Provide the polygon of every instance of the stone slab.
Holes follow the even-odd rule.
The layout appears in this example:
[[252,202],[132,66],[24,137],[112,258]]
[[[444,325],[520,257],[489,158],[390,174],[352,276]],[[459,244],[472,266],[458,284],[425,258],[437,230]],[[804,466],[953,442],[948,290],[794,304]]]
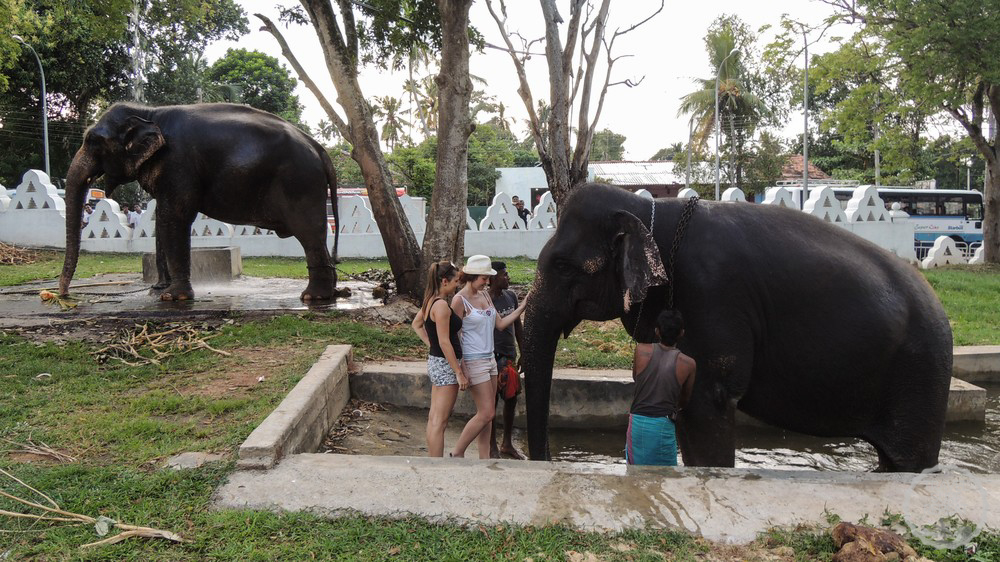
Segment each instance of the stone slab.
[[350,398],[348,379],[348,366],[351,356],[351,345],[330,345],[306,374],[271,414],[253,431],[239,448],[237,465],[242,468],[267,468],[272,466],[285,455],[315,450]]
[[968,382],[977,383],[989,382],[1000,383],[1000,346],[960,346],[954,348],[953,361],[953,376]]
[[[191,282],[196,283],[232,281],[243,273],[240,247],[236,246],[218,247],[191,248]],[[158,275],[155,253],[144,253],[142,259],[143,282],[148,283],[156,283]]]
[[168,458],[165,464],[166,468],[172,468],[176,470],[198,468],[208,463],[223,460],[226,455],[212,453],[198,452],[185,452]]
[[[627,426],[627,413],[633,398],[633,383],[630,371],[621,369],[596,370],[556,368],[553,373],[549,425],[554,428],[622,428]],[[351,395],[355,398],[405,407],[426,408],[430,401],[430,386],[424,362],[389,362],[365,364],[362,372],[350,375]],[[986,391],[969,383],[952,378],[946,421],[981,421],[985,420]],[[460,393],[454,411],[463,415],[472,415],[477,411],[469,393]],[[518,400],[515,423],[523,427],[525,417],[524,400]],[[741,425],[766,425],[738,411],[737,423]]]
[[333,517],[354,512],[372,516],[401,517],[414,515],[438,522],[481,524],[511,523],[518,525],[564,524],[584,530],[617,531],[648,528],[681,530],[716,541],[747,544],[769,528],[807,525],[827,526],[826,513],[836,514],[846,520],[877,519],[886,511],[902,514],[911,523],[928,524],[953,513],[994,529],[1000,528],[1000,510],[989,508],[1000,503],[1000,475],[972,475],[959,470],[933,475],[855,473],[672,467],[631,467],[575,463],[308,454],[286,456],[275,468],[264,471],[235,471],[215,494],[215,508],[304,511]]

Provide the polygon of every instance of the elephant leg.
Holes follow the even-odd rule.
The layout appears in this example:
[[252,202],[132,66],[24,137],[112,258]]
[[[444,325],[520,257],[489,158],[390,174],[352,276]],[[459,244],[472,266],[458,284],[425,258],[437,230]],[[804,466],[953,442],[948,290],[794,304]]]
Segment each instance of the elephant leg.
[[943,433],[951,375],[951,356],[936,356],[926,350],[934,348],[919,342],[907,342],[890,362],[887,380],[893,381],[896,391],[882,408],[880,418],[861,434],[877,450],[879,461],[878,472],[917,472],[935,466],[939,461],[940,444]]
[[326,242],[326,234],[328,227],[324,221],[321,229],[310,229],[309,233],[295,235],[303,247],[305,254],[309,275],[309,282],[306,288],[299,297],[304,301],[329,300],[334,298],[336,285],[336,274]]
[[695,383],[691,399],[681,412],[678,421],[678,440],[685,466],[706,466],[733,467],[735,463],[735,423],[736,405],[748,386],[753,366],[752,336],[749,330],[734,326],[727,327],[721,322],[709,322],[702,325],[696,321],[690,324],[680,346],[684,352],[696,358],[697,364]]
[[194,293],[190,281],[190,266],[191,246],[190,229],[196,215],[195,212],[171,214],[168,207],[164,205],[164,218],[158,218],[158,222],[163,224],[158,227],[163,236],[162,241],[170,282],[160,295],[162,301],[190,300],[194,298]]
[[160,295],[170,284],[171,280],[167,264],[166,253],[163,243],[165,236],[161,233],[160,221],[156,221],[155,230],[155,262],[157,270],[157,282],[151,287],[150,294]]

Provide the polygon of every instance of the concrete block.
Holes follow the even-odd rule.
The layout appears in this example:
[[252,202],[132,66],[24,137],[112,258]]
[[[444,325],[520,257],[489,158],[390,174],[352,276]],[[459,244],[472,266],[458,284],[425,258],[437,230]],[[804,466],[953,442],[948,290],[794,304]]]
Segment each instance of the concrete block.
[[968,382],[1000,382],[1000,346],[963,346],[954,348],[953,361],[953,376]]
[[350,397],[347,382],[347,368],[351,355],[351,345],[332,345],[327,347],[319,359],[279,405],[248,437],[240,447],[238,453],[238,466],[242,468],[266,469],[274,465],[285,455],[305,451],[315,451],[330,426],[328,420],[342,411]]
[[957,378],[952,378],[950,388],[946,418],[946,422],[967,421],[985,422],[987,394],[986,390]]
[[[634,385],[629,370],[557,369],[553,373],[549,425],[554,428],[596,428],[619,429],[627,426],[629,408],[633,399]],[[424,362],[384,362],[365,365],[364,371],[350,376],[350,393],[354,398],[404,407],[427,408],[430,403],[430,385]],[[953,377],[951,384],[946,421],[981,421],[985,420],[986,390]],[[475,406],[469,393],[460,393],[454,409],[455,414],[470,416],[475,413]],[[768,425],[741,412],[737,412],[737,425],[762,426]],[[519,399],[514,423],[522,428],[525,422],[524,399]]]
[[[191,282],[196,283],[230,281],[242,274],[242,260],[240,247],[236,246],[219,247],[191,248]],[[156,283],[158,276],[158,272],[154,253],[145,253],[142,260],[143,281],[147,283]]]

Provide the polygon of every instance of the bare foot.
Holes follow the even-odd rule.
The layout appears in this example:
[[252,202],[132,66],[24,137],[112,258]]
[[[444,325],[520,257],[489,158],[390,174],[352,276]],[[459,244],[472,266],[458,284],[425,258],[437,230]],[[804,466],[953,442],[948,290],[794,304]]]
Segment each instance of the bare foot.
[[490,458],[493,459],[498,459],[502,458],[500,450],[494,446],[490,450]]
[[522,452],[512,445],[506,445],[506,444],[500,448],[500,453],[514,459],[521,460],[526,460],[526,458]]

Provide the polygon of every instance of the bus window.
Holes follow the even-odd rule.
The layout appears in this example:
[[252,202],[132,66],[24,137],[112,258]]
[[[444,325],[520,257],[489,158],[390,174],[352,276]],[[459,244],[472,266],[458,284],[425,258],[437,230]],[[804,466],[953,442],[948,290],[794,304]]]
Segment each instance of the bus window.
[[918,196],[917,195],[912,214],[919,216],[930,216],[937,215],[937,197],[931,196]]
[[983,216],[983,207],[981,201],[969,201],[966,205],[966,216],[968,220],[982,220]]
[[941,202],[943,205],[944,215],[949,216],[965,216],[964,207],[964,201],[962,197],[958,196],[950,196],[948,197],[942,197]]

